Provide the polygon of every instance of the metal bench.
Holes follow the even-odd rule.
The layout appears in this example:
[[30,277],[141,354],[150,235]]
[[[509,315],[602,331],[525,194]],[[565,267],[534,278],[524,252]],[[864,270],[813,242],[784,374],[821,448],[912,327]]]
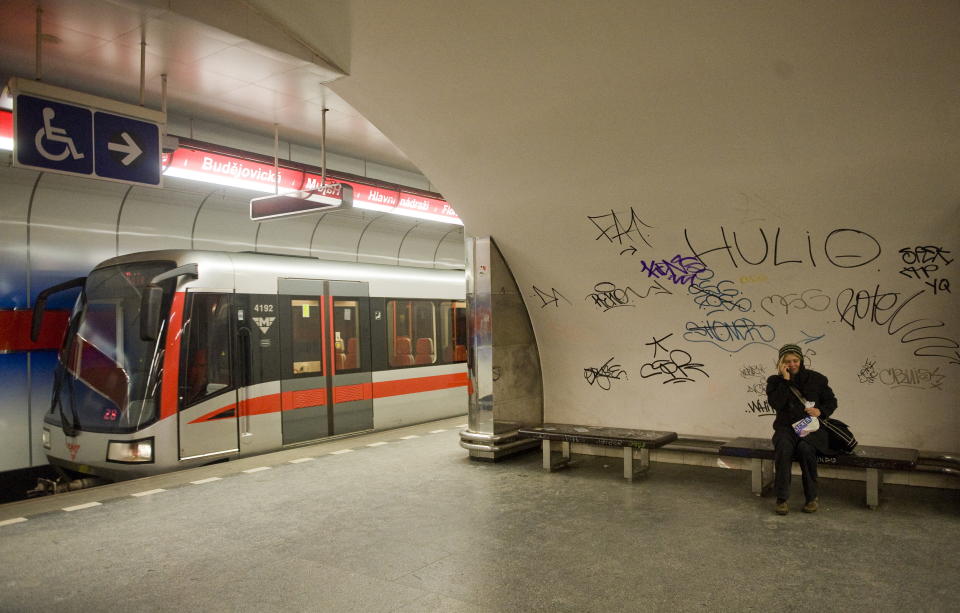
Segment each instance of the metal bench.
[[[631,480],[650,469],[649,449],[658,448],[677,439],[677,433],[671,432],[590,426],[570,424],[545,423],[535,427],[521,428],[518,433],[521,438],[538,439],[542,440],[543,469],[553,471],[567,466],[570,460],[570,444],[572,443],[623,448],[624,479]],[[556,460],[552,448],[552,441],[561,441],[560,458]],[[634,449],[640,449],[640,468],[634,471]]]
[[[866,503],[869,508],[876,509],[879,504],[879,490],[882,483],[882,470],[912,470],[916,467],[919,451],[914,449],[858,445],[852,454],[833,456],[818,456],[819,463],[830,466],[846,466],[866,469]],[[759,497],[773,484],[773,471],[774,447],[771,439],[742,437],[730,441],[721,447],[719,452],[721,456],[751,458],[752,492]]]

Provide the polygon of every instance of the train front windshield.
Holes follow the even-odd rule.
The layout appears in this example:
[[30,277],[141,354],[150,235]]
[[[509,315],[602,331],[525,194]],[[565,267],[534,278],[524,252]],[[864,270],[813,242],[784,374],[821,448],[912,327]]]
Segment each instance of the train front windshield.
[[[163,352],[164,328],[156,341],[143,341],[140,336],[141,290],[157,275],[174,268],[173,262],[142,262],[102,268],[91,273],[76,307],[59,356],[51,412],[65,427],[96,432],[130,432],[155,420],[157,415]],[[169,280],[162,284],[164,290],[163,313],[169,311],[175,281]]]

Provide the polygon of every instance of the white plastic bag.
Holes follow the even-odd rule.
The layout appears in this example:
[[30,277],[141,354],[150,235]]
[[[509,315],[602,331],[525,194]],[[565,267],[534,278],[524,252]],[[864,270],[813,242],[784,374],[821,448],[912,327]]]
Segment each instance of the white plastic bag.
[[818,430],[820,425],[819,419],[817,417],[809,416],[792,424],[793,429],[800,438],[804,437],[810,433]]

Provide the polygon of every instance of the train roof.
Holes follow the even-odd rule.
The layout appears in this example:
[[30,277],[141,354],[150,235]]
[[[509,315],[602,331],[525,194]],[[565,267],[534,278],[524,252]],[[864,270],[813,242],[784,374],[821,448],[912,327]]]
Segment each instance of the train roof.
[[440,269],[326,260],[313,257],[280,254],[195,250],[158,250],[132,253],[108,259],[97,265],[95,269],[138,262],[155,261],[170,261],[176,265],[197,264],[200,272],[199,279],[184,284],[183,287],[230,289],[240,292],[276,292],[276,279],[292,278],[361,281],[369,282],[371,295],[388,295],[398,297],[439,297],[461,298],[465,291],[465,272],[460,269]]

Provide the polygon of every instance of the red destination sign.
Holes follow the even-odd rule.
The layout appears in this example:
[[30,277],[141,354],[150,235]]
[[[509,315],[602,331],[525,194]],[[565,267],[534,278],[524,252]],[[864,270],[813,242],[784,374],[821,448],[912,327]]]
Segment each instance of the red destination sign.
[[[280,192],[316,190],[321,184],[321,175],[283,167],[277,172],[272,164],[250,161],[226,155],[185,148],[180,148],[171,154],[162,154],[162,166],[166,175],[200,181],[230,185],[264,193],[273,193],[278,187]],[[452,207],[444,200],[376,186],[328,178],[326,184],[344,184],[353,188],[353,202],[355,207],[435,219],[439,221],[460,222]],[[0,110],[0,139],[13,137],[12,113]]]

